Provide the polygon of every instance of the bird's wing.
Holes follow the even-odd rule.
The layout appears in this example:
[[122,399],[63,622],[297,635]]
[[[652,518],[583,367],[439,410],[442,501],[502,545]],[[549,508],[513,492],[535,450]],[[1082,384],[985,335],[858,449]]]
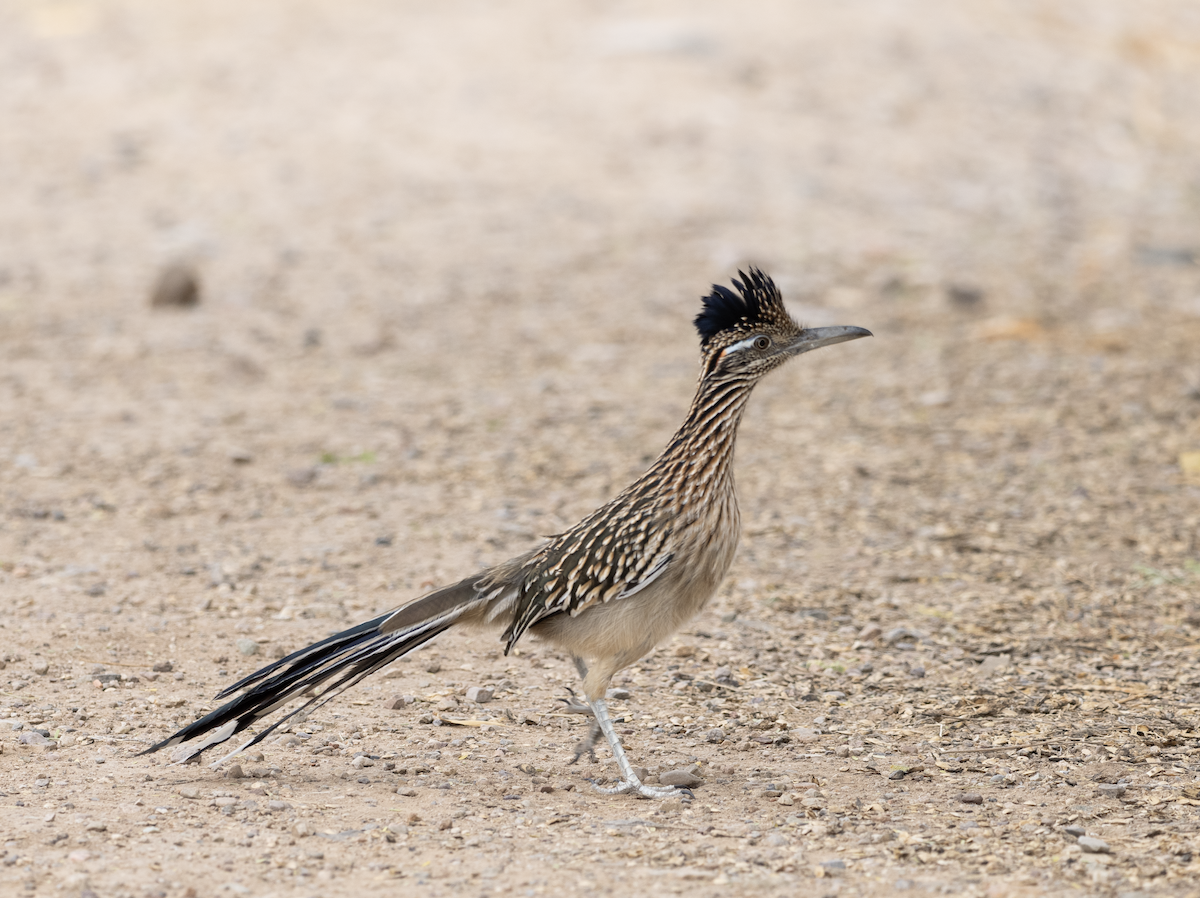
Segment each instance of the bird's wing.
[[631,597],[646,587],[668,568],[674,554],[670,517],[661,514],[656,503],[631,496],[621,514],[614,514],[610,507],[601,508],[568,532],[560,535],[531,555],[513,575],[515,589],[512,620],[504,635],[507,651],[532,624],[553,614],[562,613],[576,616],[594,605]]

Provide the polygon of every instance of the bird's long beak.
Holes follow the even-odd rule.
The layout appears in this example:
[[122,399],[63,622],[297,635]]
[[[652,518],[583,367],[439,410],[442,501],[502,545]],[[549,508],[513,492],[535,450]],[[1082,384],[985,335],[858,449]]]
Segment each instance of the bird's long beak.
[[794,355],[831,345],[873,335],[869,330],[854,326],[832,326],[806,329],[787,348],[788,352]]

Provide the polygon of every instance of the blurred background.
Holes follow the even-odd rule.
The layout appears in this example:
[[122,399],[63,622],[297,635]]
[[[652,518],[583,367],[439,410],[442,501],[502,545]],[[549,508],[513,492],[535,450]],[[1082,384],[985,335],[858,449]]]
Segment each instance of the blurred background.
[[[7,527],[11,556],[50,567],[81,538],[116,564],[122,546],[211,538],[206,566],[273,538],[342,549],[384,531],[408,532],[418,562],[394,551],[392,587],[435,582],[564,527],[637,475],[665,442],[690,398],[697,354],[691,323],[700,293],[748,263],[766,268],[806,323],[867,325],[879,339],[826,353],[799,373],[768,379],[747,420],[741,486],[752,526],[784,528],[757,577],[795,585],[812,565],[845,579],[844,515],[867,541],[926,557],[947,534],[979,533],[980,545],[1036,546],[1083,563],[1100,550],[1123,578],[1133,556],[1181,563],[1197,554],[1200,407],[1200,7],[1190,2],[900,2],[727,4],[281,2],[180,4],[7,0],[0,11],[0,318],[6,367],[0,374],[0,477],[18,521]],[[85,510],[83,533],[52,525],[73,506]],[[331,510],[367,515],[359,533]],[[526,516],[496,537],[496,515]]]
[[636,288],[641,302],[685,304],[709,282],[750,261],[770,267],[798,299],[851,306],[860,291],[885,291],[896,302],[984,301],[993,312],[1070,318],[1104,328],[1150,302],[1198,316],[1196,264],[1200,229],[1200,10],[1192,2],[1026,2],[688,3],[446,4],[281,2],[181,4],[8,0],[0,8],[0,42],[6,66],[0,98],[0,309],[57,308],[86,296],[88,307],[114,312],[140,304],[162,260],[191,257],[202,266],[208,301],[304,314],[335,332],[410,321],[417,310],[443,324],[490,297],[518,315],[565,313],[587,328],[608,317],[597,298]]

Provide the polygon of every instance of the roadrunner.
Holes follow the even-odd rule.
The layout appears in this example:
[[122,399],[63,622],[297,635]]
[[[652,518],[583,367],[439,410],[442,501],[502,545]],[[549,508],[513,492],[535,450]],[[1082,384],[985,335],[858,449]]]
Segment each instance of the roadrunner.
[[241,692],[231,701],[150,748],[147,753],[199,739],[173,755],[182,761],[243,731],[301,697],[308,700],[258,733],[232,754],[256,744],[298,714],[311,712],[354,684],[456,625],[502,627],[506,654],[527,631],[571,654],[582,677],[584,697],[619,766],[621,783],[601,791],[663,798],[675,788],[643,784],[625,755],[604,700],[613,675],[645,655],[703,608],[729,570],[739,538],[740,522],[731,467],[737,430],[751,391],[759,379],[794,356],[822,347],[871,335],[867,329],[849,326],[802,328],[787,314],[779,291],[768,276],[753,268],[730,288],[715,285],[694,321],[702,342],[699,386],[686,418],[661,455],[632,485],[577,524],[534,550],[470,576],[278,660],[220,692],[219,699]]

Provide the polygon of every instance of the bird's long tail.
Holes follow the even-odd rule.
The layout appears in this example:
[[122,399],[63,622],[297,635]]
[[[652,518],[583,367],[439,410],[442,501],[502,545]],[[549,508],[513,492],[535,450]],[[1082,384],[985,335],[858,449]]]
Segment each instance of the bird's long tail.
[[141,753],[149,753],[195,740],[199,740],[173,755],[173,760],[182,761],[227,740],[303,696],[308,699],[237,748],[226,758],[258,743],[298,714],[307,714],[370,675],[447,630],[478,600],[471,578],[437,591],[398,609],[338,633],[272,663],[223,690],[216,697],[222,699],[241,691],[235,698]]

